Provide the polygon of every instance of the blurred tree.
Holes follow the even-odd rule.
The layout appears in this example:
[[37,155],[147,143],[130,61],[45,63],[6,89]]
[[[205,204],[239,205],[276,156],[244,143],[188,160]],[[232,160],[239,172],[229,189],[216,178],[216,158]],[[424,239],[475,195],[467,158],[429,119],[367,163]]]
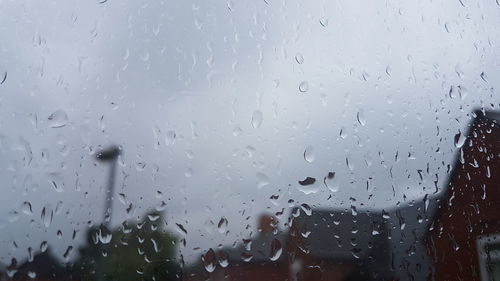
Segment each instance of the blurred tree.
[[118,280],[122,281],[143,280],[181,280],[181,270],[179,265],[175,260],[175,254],[177,242],[177,237],[161,228],[163,220],[161,213],[151,211],[138,224],[130,224],[126,222],[116,230],[110,231],[103,226],[91,228],[87,234],[87,245],[80,248],[80,258],[75,264],[75,271],[79,273],[82,281],[91,280]]

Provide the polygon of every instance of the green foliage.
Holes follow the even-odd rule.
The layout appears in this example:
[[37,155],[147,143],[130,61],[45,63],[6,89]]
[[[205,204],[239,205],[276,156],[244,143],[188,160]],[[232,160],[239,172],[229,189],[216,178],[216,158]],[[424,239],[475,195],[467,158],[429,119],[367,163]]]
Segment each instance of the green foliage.
[[171,234],[161,229],[163,219],[160,213],[148,213],[139,224],[132,225],[125,223],[119,228],[110,232],[104,226],[91,228],[87,234],[87,245],[80,249],[80,258],[75,265],[75,269],[81,277],[82,281],[93,280],[118,280],[122,281],[143,280],[181,280],[181,271],[179,265],[174,259],[176,250],[177,238]]

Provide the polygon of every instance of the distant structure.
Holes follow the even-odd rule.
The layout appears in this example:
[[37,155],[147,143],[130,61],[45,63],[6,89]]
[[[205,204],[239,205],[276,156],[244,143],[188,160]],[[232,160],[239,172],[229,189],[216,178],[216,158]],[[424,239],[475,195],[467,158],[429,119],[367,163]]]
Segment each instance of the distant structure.
[[265,214],[259,218],[258,231],[257,235],[244,240],[233,247],[226,247],[215,251],[211,250],[207,251],[201,258],[201,262],[189,267],[184,274],[184,280],[196,281],[200,280],[223,281],[247,281],[264,280],[273,281],[284,280],[283,277],[288,275],[289,269],[287,261],[287,238],[286,234],[278,230],[278,220],[273,216]]
[[14,270],[16,271],[12,279],[7,280],[24,281],[36,280],[43,281],[48,281],[52,280],[63,281],[72,281],[81,280],[73,274],[72,270],[58,260],[48,248],[45,252],[40,252],[34,255],[32,261],[28,260],[23,263],[17,268]]
[[116,174],[116,166],[118,157],[121,153],[121,149],[117,146],[113,146],[109,148],[104,150],[103,150],[96,155],[96,160],[103,162],[110,162],[111,164],[106,193],[105,205],[103,217],[103,225],[108,226],[112,216],[112,201],[114,193],[115,180]]
[[439,208],[435,216],[433,225],[428,235],[427,244],[435,270],[435,280],[441,281],[450,280],[485,281],[500,280],[500,113],[476,111],[474,119],[469,126],[465,141],[460,149],[446,190],[440,201]]
[[[369,280],[381,280],[489,281],[500,280],[500,113],[476,111],[465,135],[457,135],[455,141],[460,148],[447,184],[441,192],[410,201],[385,210],[346,208],[329,208],[306,210],[292,208],[288,231],[284,232],[272,231],[262,233],[242,244],[219,252],[206,252],[199,264],[187,269],[184,280],[302,280],[341,280],[346,281]],[[283,252],[279,259],[272,260],[270,241],[279,240],[282,246]],[[210,265],[209,270],[203,270],[203,261],[219,261]]]

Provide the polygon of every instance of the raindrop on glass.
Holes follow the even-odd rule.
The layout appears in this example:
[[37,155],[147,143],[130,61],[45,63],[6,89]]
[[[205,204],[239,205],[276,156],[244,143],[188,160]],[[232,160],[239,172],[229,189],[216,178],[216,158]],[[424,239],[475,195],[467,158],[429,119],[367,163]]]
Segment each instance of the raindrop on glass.
[[270,260],[273,261],[277,261],[280,257],[282,253],[282,246],[281,242],[277,239],[274,239],[271,243]]
[[319,22],[321,25],[321,26],[326,27],[328,26],[329,20],[328,18],[324,17],[320,19]]
[[263,119],[263,113],[259,110],[255,110],[252,115],[251,123],[253,127],[254,128],[258,128],[262,125]]
[[460,131],[455,135],[454,140],[454,144],[456,148],[461,148],[464,144],[466,139],[465,135],[460,132],[462,131]]
[[357,120],[358,122],[361,126],[365,126],[366,124],[366,120],[364,114],[364,113],[361,109],[359,112],[358,110],[357,116]]
[[259,188],[259,189],[266,186],[270,184],[269,179],[264,173],[259,172],[256,174],[257,180],[257,188]]
[[224,217],[222,217],[219,221],[218,225],[218,229],[219,233],[225,233],[227,229],[228,224],[228,220]]
[[60,128],[66,126],[68,122],[68,117],[65,111],[61,110],[58,110],[54,112],[47,118],[49,122],[49,126],[52,128]]
[[309,90],[309,86],[308,82],[304,81],[300,83],[299,86],[299,91],[302,93],[304,93],[308,91]]
[[311,146],[307,146],[304,152],[304,158],[306,162],[311,163],[314,161],[313,147]]
[[215,270],[216,266],[216,255],[214,251],[210,248],[207,252],[206,254],[202,255],[202,260],[204,267],[207,272],[212,272]]
[[324,183],[327,188],[331,191],[333,192],[337,192],[339,190],[339,186],[335,177],[335,172],[330,172],[325,176],[324,181]]
[[304,61],[303,55],[300,53],[298,53],[295,55],[295,59],[298,64],[302,64]]

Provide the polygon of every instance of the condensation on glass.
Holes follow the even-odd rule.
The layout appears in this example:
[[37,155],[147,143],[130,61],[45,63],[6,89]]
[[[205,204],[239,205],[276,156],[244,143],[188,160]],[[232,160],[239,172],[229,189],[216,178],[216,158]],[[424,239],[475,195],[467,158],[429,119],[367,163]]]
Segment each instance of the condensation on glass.
[[498,1],[331,1],[264,0],[194,1],[3,1],[0,5],[0,175],[3,181],[0,209],[0,280],[467,280],[490,281],[500,279],[500,138],[499,49],[500,5]]

